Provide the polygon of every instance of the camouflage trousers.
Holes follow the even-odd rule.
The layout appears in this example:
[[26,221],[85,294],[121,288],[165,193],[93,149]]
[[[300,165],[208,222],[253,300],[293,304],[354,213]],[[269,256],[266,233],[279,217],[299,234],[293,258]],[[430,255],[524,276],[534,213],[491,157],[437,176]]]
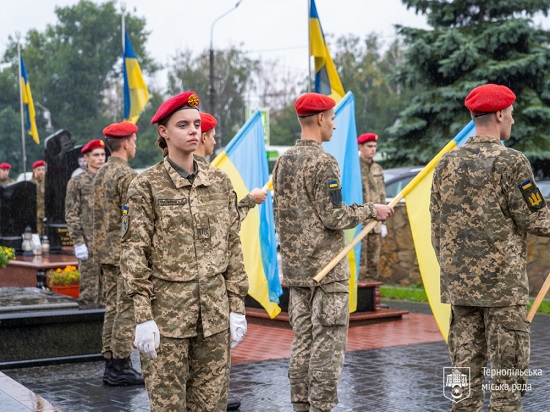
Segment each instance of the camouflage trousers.
[[381,238],[380,233],[374,233],[370,232],[367,236],[363,238],[361,245],[360,267],[359,276],[360,281],[368,279],[375,280],[379,280],[379,273],[378,271],[380,258]]
[[291,400],[295,411],[308,411],[312,412],[329,411],[338,404],[337,387],[343,366],[347,340],[347,335],[349,320],[349,281],[341,281],[313,287],[290,287],[289,308],[289,316],[294,334],[288,375],[290,380]]
[[491,393],[489,411],[496,412],[517,412],[523,410],[521,398],[524,395],[530,354],[530,328],[526,320],[527,311],[525,306],[489,307],[453,306],[448,341],[448,347],[453,367],[470,367],[470,396],[459,402],[453,402],[452,411],[477,412],[482,410],[485,390],[484,386],[486,377],[491,375]]
[[101,265],[105,303],[105,312],[102,337],[103,344],[102,353],[112,352],[114,358],[121,359],[129,357],[132,349],[131,344],[133,339],[135,327],[135,322],[133,300],[126,294],[123,277],[118,266],[112,265]]
[[100,265],[96,262],[94,262],[94,258],[92,253],[90,250],[88,259],[84,260],[78,259],[79,270],[81,275],[80,286],[80,299],[84,301],[87,304],[104,304],[101,272]]
[[161,336],[159,349],[157,349],[157,358],[153,360],[145,356],[141,356],[142,371],[145,381],[150,402],[151,412],[179,412],[183,411],[192,412],[225,412],[227,407],[227,398],[229,379],[230,362],[229,341],[229,329],[208,337],[204,337],[201,326],[197,337],[178,339]]

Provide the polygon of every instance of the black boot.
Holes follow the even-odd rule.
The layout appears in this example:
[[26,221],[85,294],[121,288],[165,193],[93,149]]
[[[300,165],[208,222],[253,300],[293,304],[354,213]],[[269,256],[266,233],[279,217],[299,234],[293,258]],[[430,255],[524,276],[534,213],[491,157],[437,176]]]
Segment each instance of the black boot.
[[228,398],[227,403],[227,411],[235,411],[239,409],[241,405],[241,401],[238,399],[232,398]]
[[112,358],[112,370],[108,377],[107,383],[112,386],[121,386],[140,385],[144,384],[144,380],[142,375],[134,369],[132,367],[130,357],[122,359]]
[[102,379],[104,384],[108,384],[108,379],[113,370],[113,364],[112,353],[108,352],[109,353],[104,354],[105,363],[105,367],[103,377]]

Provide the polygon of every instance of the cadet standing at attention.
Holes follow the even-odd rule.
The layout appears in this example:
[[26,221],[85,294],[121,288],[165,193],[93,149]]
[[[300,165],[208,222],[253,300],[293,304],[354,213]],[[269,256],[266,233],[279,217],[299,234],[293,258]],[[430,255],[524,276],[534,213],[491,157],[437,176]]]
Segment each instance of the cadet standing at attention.
[[0,166],[0,186],[6,186],[14,182],[14,180],[9,177],[9,173],[12,166],[8,163],[1,163]]
[[510,138],[513,120],[513,106],[516,96],[507,86],[488,84],[473,89],[464,101],[476,126],[476,135],[470,138],[465,145],[454,149],[444,155],[435,168],[431,196],[432,242],[441,270],[441,302],[451,304],[451,320],[448,341],[452,367],[470,368],[469,395],[453,403],[453,411],[481,412],[483,407],[485,375],[484,370],[489,359],[493,386],[501,389],[491,392],[489,411],[523,411],[521,397],[525,394],[530,352],[529,324],[526,320],[529,289],[526,267],[526,234],[550,237],[550,214],[544,199],[535,183],[530,163],[523,154],[502,144]]
[[[384,181],[383,168],[373,160],[377,150],[378,135],[374,133],[365,133],[359,136],[357,140],[360,154],[360,163],[362,182],[363,198],[363,202],[370,202],[384,204],[386,203],[386,194]],[[364,237],[361,243],[361,253],[359,279],[362,280],[370,279],[375,280],[380,280],[378,271],[380,256],[381,238],[387,234],[387,228],[385,224],[378,223],[368,235]]]
[[136,152],[137,126],[127,121],[109,125],[103,130],[106,144],[111,153],[111,157],[97,172],[94,181],[94,254],[101,267],[103,279],[105,306],[105,314],[103,328],[103,345],[102,352],[106,362],[103,382],[111,386],[136,385],[144,383],[142,375],[132,368],[130,359],[132,338],[135,325],[133,303],[125,292],[124,283],[120,270],[121,240],[121,219],[130,183],[137,174],[128,164],[128,160],[134,158]]
[[33,167],[32,176],[31,182],[36,185],[36,213],[37,229],[37,233],[41,236],[45,235],[44,229],[45,205],[45,183],[46,165],[44,160],[38,160],[33,163]]
[[127,285],[128,292],[134,301],[136,320],[135,344],[142,354],[142,365],[152,412],[162,411],[221,412],[226,410],[230,360],[229,349],[242,340],[246,331],[244,299],[248,290],[248,282],[244,267],[239,232],[239,219],[236,195],[228,176],[221,170],[194,160],[193,153],[198,146],[201,132],[201,120],[198,108],[199,100],[194,92],[188,91],[171,98],[160,106],[150,123],[157,124],[158,135],[157,144],[168,155],[160,162],[142,173],[131,183],[128,193],[127,215],[124,219],[122,235],[122,269]]
[[[194,154],[194,156],[197,162],[202,162],[205,164],[209,164],[206,159],[207,156],[211,156],[214,152],[216,129],[217,122],[216,118],[208,113],[201,112],[201,136],[199,140],[199,145]],[[255,188],[238,202],[238,209],[241,223],[245,219],[250,209],[254,208],[258,204],[262,204],[265,200],[267,196],[267,192],[259,188]]]
[[82,173],[70,179],[67,186],[65,209],[65,218],[69,232],[74,244],[75,255],[78,259],[78,267],[81,275],[80,288],[80,297],[86,304],[95,303],[103,303],[100,267],[98,261],[94,261],[93,248],[93,180],[98,170],[105,162],[105,143],[101,140],[97,139],[89,142],[80,150],[87,162],[87,169]]
[[329,411],[337,405],[337,386],[342,369],[346,347],[349,315],[349,285],[350,271],[347,259],[341,260],[318,285],[313,279],[345,246],[344,229],[352,228],[369,219],[384,221],[394,213],[389,206],[369,203],[349,206],[343,203],[340,184],[340,172],[336,159],[324,150],[320,143],[330,141],[334,128],[334,100],[321,94],[309,93],[300,97],[294,105],[302,130],[301,139],[278,159],[273,172],[275,224],[280,240],[284,281],[289,287],[289,317],[294,332],[289,371],[292,404],[295,411]]

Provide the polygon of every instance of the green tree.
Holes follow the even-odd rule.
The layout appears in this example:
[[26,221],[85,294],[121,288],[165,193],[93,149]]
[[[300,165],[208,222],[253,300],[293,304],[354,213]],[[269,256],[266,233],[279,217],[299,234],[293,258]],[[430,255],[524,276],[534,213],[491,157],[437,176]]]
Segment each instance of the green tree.
[[216,139],[221,139],[222,145],[226,145],[234,136],[246,120],[246,97],[249,90],[255,86],[250,82],[260,69],[259,62],[250,58],[241,50],[232,47],[225,50],[217,50],[215,56],[215,69],[216,113],[212,113],[208,96],[209,84],[209,58],[207,50],[196,57],[188,50],[178,52],[168,68],[169,72],[168,76],[169,82],[168,91],[170,95],[175,95],[187,90],[193,90],[199,95],[201,110],[214,114],[219,122],[216,128]]
[[[47,27],[44,32],[32,30],[27,33],[22,43],[22,51],[31,85],[34,101],[39,102],[51,111],[53,125],[55,129],[63,128],[69,130],[77,143],[84,143],[90,139],[102,137],[102,129],[109,123],[122,120],[122,110],[119,97],[115,96],[113,101],[113,93],[122,82],[121,63],[121,17],[114,0],[99,4],[86,0],[81,0],[77,5],[56,8],[57,22]],[[0,90],[9,92],[0,100],[0,111],[8,106],[19,113],[17,45],[14,39],[10,37],[8,47],[3,56],[3,62],[11,65],[0,72]],[[144,49],[148,34],[145,30],[145,19],[126,14],[126,29],[129,34],[142,71],[152,73],[158,68]],[[37,122],[42,142],[47,136],[40,108],[37,108]],[[4,131],[0,129],[0,144],[3,145]],[[33,142],[26,146],[32,151],[36,149]]]
[[547,126],[550,119],[550,82],[547,69],[550,63],[550,53],[548,47],[550,32],[534,26],[531,17],[537,13],[547,13],[550,4],[550,0],[501,1],[495,0],[450,2],[445,0],[402,0],[406,6],[426,15],[433,30],[423,30],[401,27],[399,31],[405,38],[407,49],[405,63],[400,66],[399,79],[406,86],[417,86],[417,92],[407,108],[402,111],[399,123],[390,128],[392,139],[388,149],[393,164],[426,163],[471,119],[463,104],[465,97],[472,88],[485,83],[503,84],[511,88],[517,95],[514,115],[516,122],[512,130],[512,137],[506,144],[524,152],[532,160],[550,158],[550,132]]

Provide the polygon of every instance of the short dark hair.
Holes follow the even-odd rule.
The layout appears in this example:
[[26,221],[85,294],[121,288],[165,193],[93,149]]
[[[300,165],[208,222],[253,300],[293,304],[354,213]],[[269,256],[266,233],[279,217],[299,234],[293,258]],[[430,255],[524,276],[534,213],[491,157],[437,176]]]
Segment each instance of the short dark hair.
[[129,139],[129,137],[125,137],[123,138],[107,138],[106,137],[105,142],[111,153],[116,152],[120,150],[123,144],[123,142]]

